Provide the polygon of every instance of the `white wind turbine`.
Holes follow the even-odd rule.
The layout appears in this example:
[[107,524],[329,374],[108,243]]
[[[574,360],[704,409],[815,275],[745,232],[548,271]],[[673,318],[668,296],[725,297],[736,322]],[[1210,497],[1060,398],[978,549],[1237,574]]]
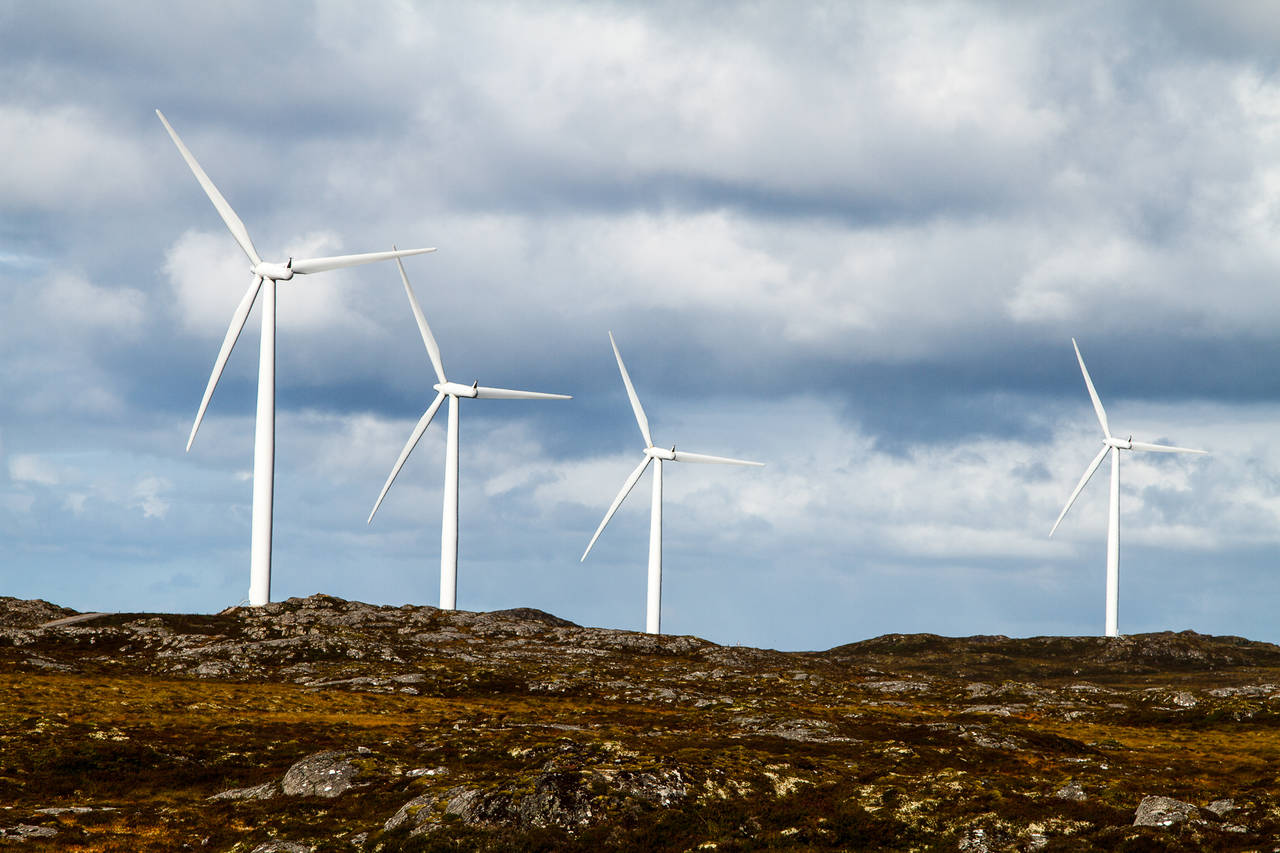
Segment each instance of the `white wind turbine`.
[[1112,458],[1111,469],[1107,556],[1105,636],[1118,636],[1118,565],[1119,543],[1119,471],[1121,450],[1135,450],[1178,453],[1203,454],[1207,451],[1133,441],[1131,436],[1126,439],[1116,438],[1111,434],[1105,412],[1086,368],[1078,346],[1073,337],[1072,342],[1082,371],[1085,383],[1104,434],[1102,449],[1090,464],[1069,498],[1050,532],[1051,537],[1076,499],[1109,452]]
[[646,631],[653,634],[660,633],[662,540],[662,466],[664,461],[739,465],[761,467],[764,463],[680,451],[655,447],[647,419],[611,332],[609,336],[622,378],[642,435],[646,443],[643,460],[627,478],[589,543],[580,561],[584,561],[603,530],[650,463],[654,463],[652,494],[647,594]]
[[263,262],[258,254],[243,223],[207,175],[162,113],[157,108],[156,113],[186,162],[234,238],[251,263],[252,282],[235,311],[217,357],[186,446],[189,452],[221,374],[259,293],[263,292],[263,303],[254,452],[253,493],[249,602],[251,606],[262,606],[270,601],[273,489],[274,466],[276,282],[291,280],[295,274],[309,274],[410,255],[436,251],[430,248],[306,259],[289,258],[284,264]]
[[439,381],[433,387],[438,393],[415,427],[394,465],[371,511],[367,523],[371,522],[406,460],[426,430],[445,398],[449,399],[441,541],[440,609],[453,610],[456,606],[458,535],[459,404],[459,398],[500,399],[571,399],[570,395],[554,394],[478,386],[478,382],[466,385],[451,382],[446,379],[439,348],[407,278],[402,263],[397,260],[402,281],[434,371]]

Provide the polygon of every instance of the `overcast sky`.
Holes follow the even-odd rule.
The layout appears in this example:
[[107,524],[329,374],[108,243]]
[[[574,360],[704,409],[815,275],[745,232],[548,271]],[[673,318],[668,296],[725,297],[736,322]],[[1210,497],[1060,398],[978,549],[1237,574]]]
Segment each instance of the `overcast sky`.
[[[0,592],[87,610],[215,611],[246,598],[258,321],[255,307],[189,454],[184,443],[227,324],[249,281],[245,260],[153,113],[162,108],[271,260],[412,246],[440,248],[405,262],[454,381],[574,394],[570,402],[463,401],[458,606],[470,610],[534,606],[586,625],[642,629],[648,534],[648,474],[581,565],[578,557],[643,447],[605,332],[614,331],[659,445],[765,461],[765,469],[666,466],[663,629],[733,643],[810,650],[891,632],[1033,635],[1102,633],[1107,489],[1104,466],[1051,541],[1047,532],[1102,438],[1069,341],[1077,337],[1116,435],[1210,449],[1209,457],[1126,453],[1122,474],[1120,631],[1192,630],[1279,641],[1280,453],[1280,9],[1265,3],[895,3],[68,3],[0,2]],[[377,603],[437,604],[445,419],[433,424],[370,526],[364,520],[436,382],[392,263],[295,279],[280,285],[274,599],[321,592]]]

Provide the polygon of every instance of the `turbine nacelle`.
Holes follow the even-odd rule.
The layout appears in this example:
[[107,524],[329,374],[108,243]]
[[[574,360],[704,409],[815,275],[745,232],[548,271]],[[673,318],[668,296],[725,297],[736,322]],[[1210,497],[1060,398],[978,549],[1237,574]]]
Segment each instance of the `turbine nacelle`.
[[275,281],[286,281],[291,279],[294,275],[294,271],[291,267],[292,259],[287,263],[283,265],[274,263],[264,262],[258,263],[251,268],[253,274],[262,278]]
[[676,461],[676,456],[675,448],[674,446],[669,450],[652,446],[644,449],[644,455],[651,459],[657,459],[667,461]]
[[1109,447],[1120,449],[1129,450],[1133,449],[1132,437],[1125,439],[1121,439],[1113,437],[1107,437],[1102,442]]
[[478,381],[469,386],[458,383],[445,381],[434,385],[432,388],[440,393],[458,397],[474,398],[478,396]]

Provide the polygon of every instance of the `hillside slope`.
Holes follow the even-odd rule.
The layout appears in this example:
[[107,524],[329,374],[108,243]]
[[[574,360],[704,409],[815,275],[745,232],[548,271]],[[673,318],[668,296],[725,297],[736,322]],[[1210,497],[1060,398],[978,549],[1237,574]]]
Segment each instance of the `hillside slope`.
[[822,652],[791,653],[721,646],[702,640],[581,627],[538,611],[446,612],[427,607],[379,607],[316,596],[215,615],[109,614],[68,622],[76,613],[47,603],[0,598],[0,843],[24,850],[407,851],[448,850],[1142,850],[1257,849],[1280,834],[1280,792],[1274,767],[1280,752],[1280,647],[1236,638],[1164,633],[1113,639],[887,636]]

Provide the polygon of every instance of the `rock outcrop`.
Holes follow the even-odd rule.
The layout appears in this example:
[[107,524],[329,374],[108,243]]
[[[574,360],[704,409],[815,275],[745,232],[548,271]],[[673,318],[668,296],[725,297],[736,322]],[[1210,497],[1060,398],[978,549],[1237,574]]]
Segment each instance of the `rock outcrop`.
[[312,796],[330,798],[337,797],[354,787],[363,773],[367,773],[358,756],[352,753],[337,751],[326,751],[309,756],[293,764],[280,781],[281,792],[287,796]]
[[1164,796],[1144,796],[1136,811],[1133,825],[1138,826],[1168,827],[1189,821],[1197,815],[1199,810],[1195,805]]
[[70,608],[61,607],[40,599],[26,600],[0,595],[0,628],[35,628],[49,622],[78,614]]

